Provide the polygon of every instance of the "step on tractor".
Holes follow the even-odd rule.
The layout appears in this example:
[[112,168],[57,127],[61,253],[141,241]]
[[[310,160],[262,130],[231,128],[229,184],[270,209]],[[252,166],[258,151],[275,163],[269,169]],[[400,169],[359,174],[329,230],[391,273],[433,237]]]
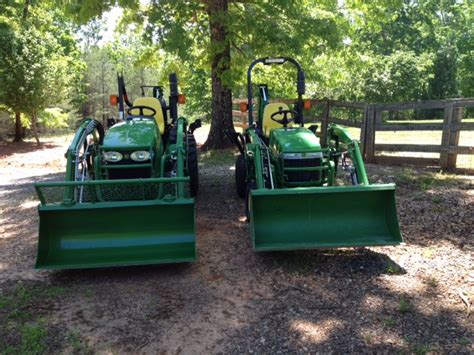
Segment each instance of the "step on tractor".
[[[118,106],[119,116],[117,120],[109,119],[107,132],[101,123],[94,119],[85,119],[80,125],[65,155],[67,159],[65,181],[36,183],[35,187],[40,201],[39,210],[39,238],[36,268],[48,269],[88,268],[127,265],[135,265],[180,262],[187,262],[196,260],[194,220],[194,198],[198,189],[198,168],[196,142],[192,132],[200,126],[200,120],[190,124],[185,118],[178,116],[178,103],[184,103],[184,96],[178,93],[178,82],[175,73],[169,75],[170,92],[167,104],[160,86],[141,86],[142,96],[130,103],[122,75],[118,75],[118,96],[111,96],[111,103]],[[145,91],[152,94],[145,97]]]
[[[329,125],[326,136],[318,132],[316,124],[306,129],[303,114],[304,109],[311,101],[302,99],[305,92],[305,75],[299,63],[290,57],[270,58],[256,59],[248,68],[247,79],[248,101],[241,104],[241,112],[248,112],[249,127],[242,133],[228,132],[229,138],[236,144],[239,151],[235,165],[236,193],[246,200],[246,211],[250,226],[251,237],[254,250],[261,251],[392,245],[402,242],[397,216],[394,184],[369,184],[358,141],[352,138],[346,128],[333,124]],[[259,63],[273,65],[293,64],[297,70],[297,100],[291,108],[285,102],[272,102],[267,85],[259,85],[256,103],[256,120],[254,120],[254,108],[252,76],[252,69]],[[338,167],[344,171],[346,183],[341,183],[336,176]],[[323,136],[327,137],[325,141],[321,141]]]

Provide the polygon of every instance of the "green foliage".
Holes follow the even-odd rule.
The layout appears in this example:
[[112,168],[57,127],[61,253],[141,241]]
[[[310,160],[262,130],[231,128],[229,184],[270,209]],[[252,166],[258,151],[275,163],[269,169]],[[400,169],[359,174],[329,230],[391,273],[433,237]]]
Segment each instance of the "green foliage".
[[404,314],[410,311],[410,304],[408,300],[404,297],[402,296],[399,301],[399,312],[403,314]]
[[[53,8],[30,5],[27,18],[19,17],[21,7],[15,2],[9,2],[10,6],[4,5],[4,9],[14,16],[0,16],[0,83],[0,104],[8,107],[11,111],[24,113],[30,120],[34,119],[48,107],[63,102],[69,97],[74,76],[80,66],[77,62],[78,52],[73,34],[73,29],[67,22],[62,14]],[[42,117],[45,123],[50,116],[46,115]]]
[[68,122],[67,122],[69,115],[60,108],[56,107],[52,108],[48,108],[41,112],[39,116],[39,122],[44,124],[45,127],[58,128],[68,128]]
[[41,354],[54,349],[57,335],[50,330],[47,317],[48,304],[56,301],[68,292],[65,288],[57,286],[45,285],[30,285],[18,284],[13,288],[4,290],[0,297],[0,314],[2,314],[2,322],[0,322],[0,349],[5,350],[1,353],[10,354]]

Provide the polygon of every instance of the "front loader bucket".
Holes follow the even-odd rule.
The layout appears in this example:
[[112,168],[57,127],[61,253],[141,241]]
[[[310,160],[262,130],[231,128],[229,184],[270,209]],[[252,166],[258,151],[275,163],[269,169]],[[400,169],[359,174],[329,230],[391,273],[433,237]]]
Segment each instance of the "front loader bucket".
[[81,204],[70,206],[39,206],[40,221],[38,253],[36,268],[44,269],[55,268],[85,268],[127,265],[151,264],[192,261],[196,259],[194,224],[194,200],[188,199],[182,202],[148,201],[138,201],[107,203]]
[[258,251],[287,250],[344,247],[395,245],[402,242],[397,216],[395,200],[395,185],[391,184],[384,185],[369,185],[282,189],[268,190],[252,190],[250,205],[250,225],[254,250]]
[[181,183],[186,183],[190,178],[165,178],[71,182],[47,182],[34,184],[41,203],[39,207],[40,227],[36,268],[45,269],[91,268],[113,266],[187,262],[196,260],[194,218],[194,198],[178,197]]

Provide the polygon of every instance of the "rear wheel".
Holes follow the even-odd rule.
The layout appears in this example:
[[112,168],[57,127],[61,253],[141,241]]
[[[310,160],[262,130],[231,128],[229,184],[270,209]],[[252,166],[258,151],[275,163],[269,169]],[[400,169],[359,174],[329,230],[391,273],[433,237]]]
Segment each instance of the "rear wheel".
[[188,133],[187,136],[187,166],[188,174],[190,177],[190,192],[192,197],[196,197],[198,190],[198,167],[197,148],[196,141],[193,135]]
[[244,155],[240,154],[236,159],[235,166],[235,178],[236,190],[239,197],[243,198],[246,196],[247,174],[245,159]]

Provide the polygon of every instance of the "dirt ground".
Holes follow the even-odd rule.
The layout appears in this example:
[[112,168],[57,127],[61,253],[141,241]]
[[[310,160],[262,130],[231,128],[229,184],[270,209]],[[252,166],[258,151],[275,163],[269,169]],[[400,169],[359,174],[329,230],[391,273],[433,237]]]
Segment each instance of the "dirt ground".
[[65,161],[63,157],[69,138],[49,139],[39,150],[32,143],[0,146],[0,353],[161,353],[165,354],[222,353],[358,353],[362,352],[443,353],[473,353],[473,328],[471,303],[474,298],[473,238],[474,216],[474,176],[443,175],[432,170],[368,165],[367,169],[372,182],[397,182],[396,193],[401,230],[406,243],[402,246],[296,252],[254,253],[251,248],[243,201],[236,196],[234,189],[233,152],[202,154],[200,160],[200,191],[196,203],[197,263],[185,264],[60,271],[37,271],[33,269],[37,243],[37,202],[32,184],[36,181],[61,180]]

